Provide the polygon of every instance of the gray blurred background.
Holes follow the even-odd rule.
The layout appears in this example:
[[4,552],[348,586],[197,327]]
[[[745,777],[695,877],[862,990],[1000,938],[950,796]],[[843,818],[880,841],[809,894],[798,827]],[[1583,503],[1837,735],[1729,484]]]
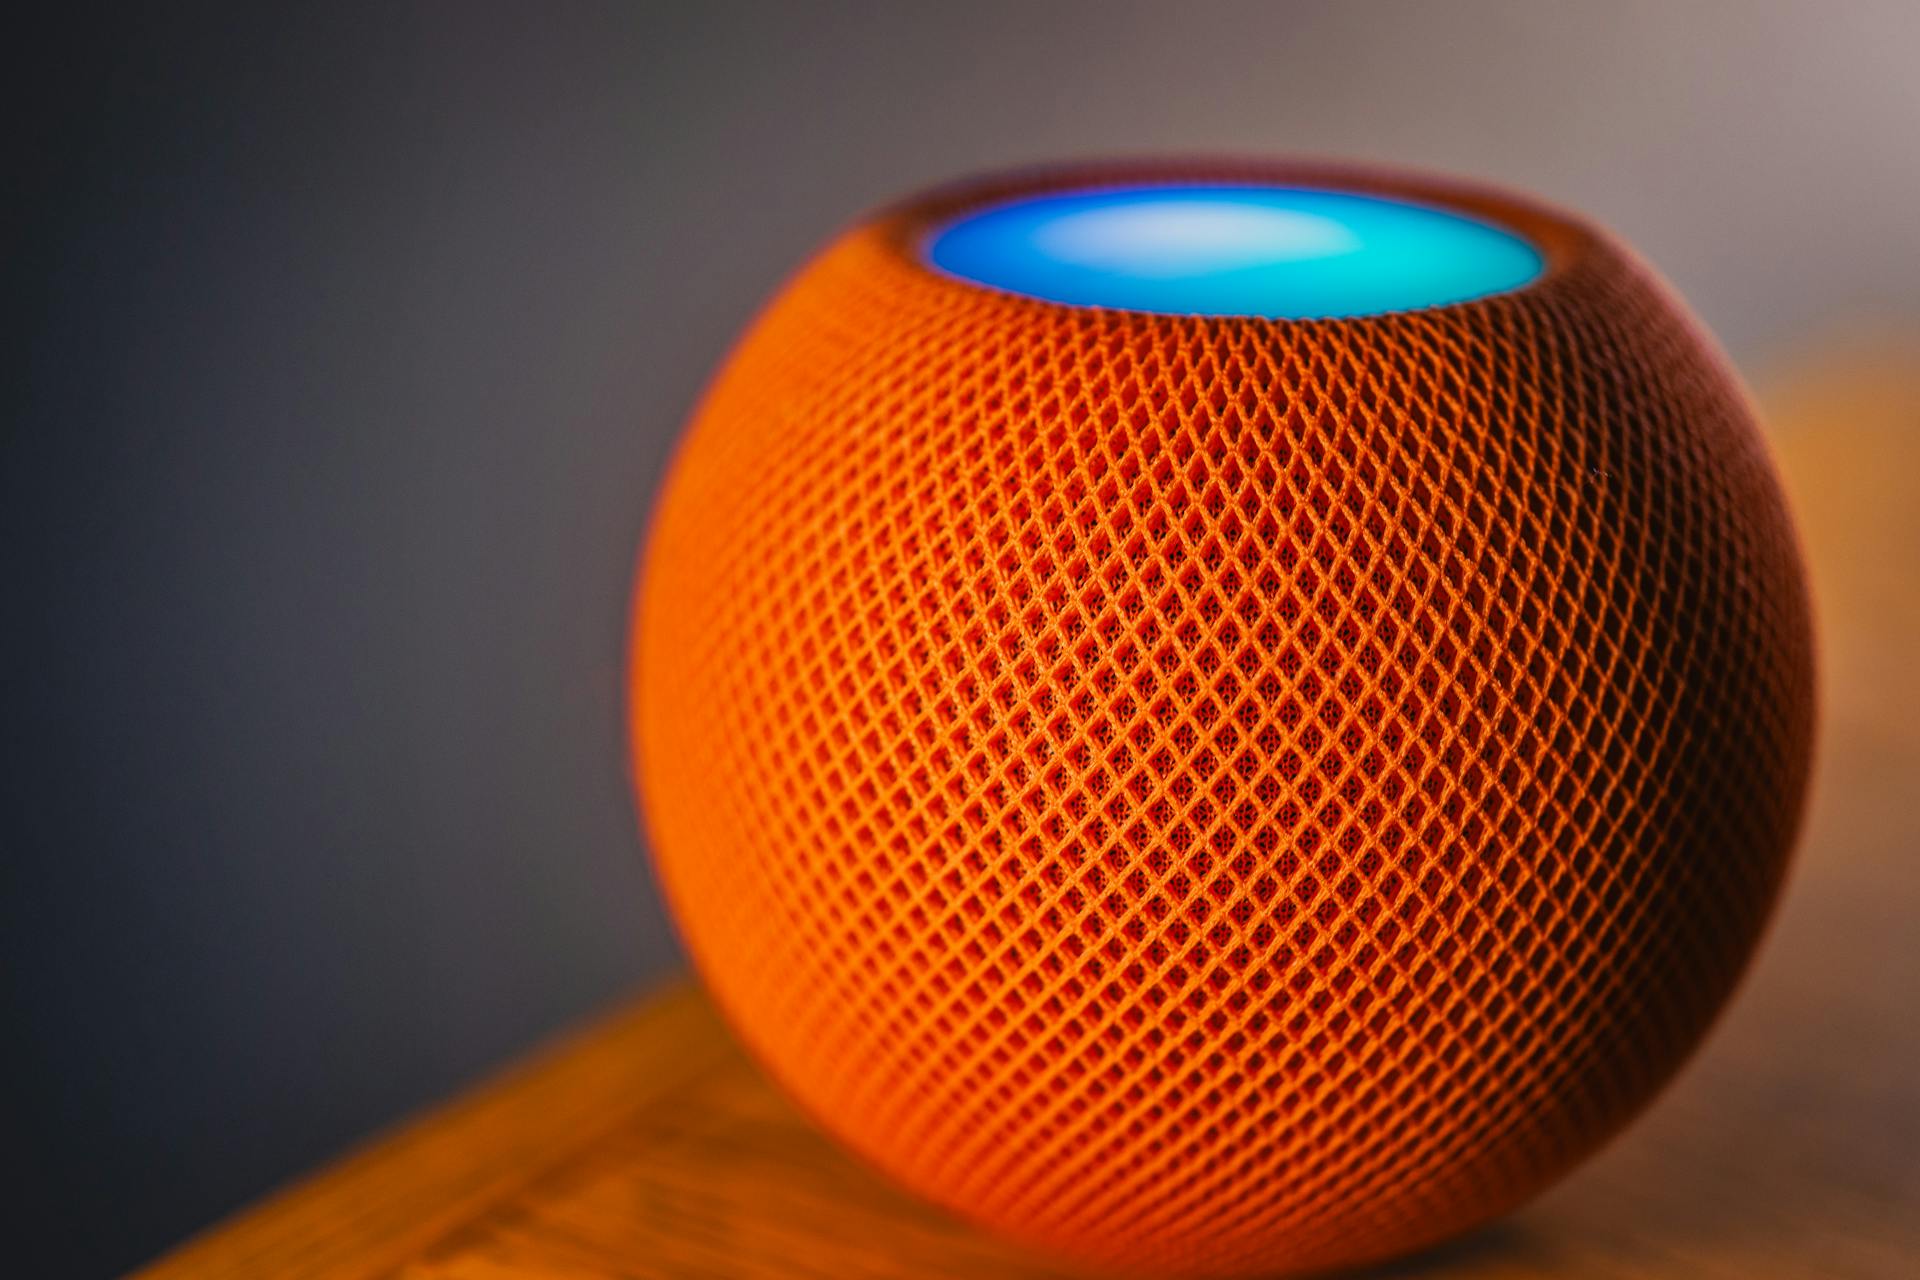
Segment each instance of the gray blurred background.
[[7,301],[15,308],[0,489],[6,628],[0,966],[6,1036],[0,1108],[0,1230],[12,1275],[99,1276],[124,1268],[681,964],[645,864],[625,777],[621,652],[633,555],[670,442],[703,381],[761,300],[804,255],[866,206],[966,170],[1059,157],[1192,150],[1334,153],[1484,175],[1590,211],[1655,261],[1750,369],[1836,326],[1920,312],[1920,4],[1890,3],[1514,3],[316,6],[66,13],[12,32]]

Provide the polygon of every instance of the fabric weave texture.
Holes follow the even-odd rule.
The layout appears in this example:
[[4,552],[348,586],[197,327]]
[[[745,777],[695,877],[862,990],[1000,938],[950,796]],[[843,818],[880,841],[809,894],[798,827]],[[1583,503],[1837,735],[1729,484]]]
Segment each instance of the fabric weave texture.
[[[1290,1273],[1382,1259],[1441,1240],[1514,1207],[1572,1167],[1643,1108],[1701,1038],[1749,959],[1781,883],[1802,803],[1813,727],[1812,637],[1797,544],[1763,443],[1727,363],[1652,272],[1600,230],[1526,200],[1449,182],[1318,166],[1159,165],[1016,175],[933,193],[855,226],[801,271],[755,323],[709,390],[673,466],[644,555],[631,674],[635,757],[659,872],[695,962],[747,1043],[806,1110],[852,1147],[926,1197],[1046,1249],[1125,1270],[1202,1275]],[[1128,180],[1244,178],[1388,193],[1479,214],[1529,235],[1549,259],[1543,277],[1512,293],[1427,310],[1325,321],[1160,316],[1049,304],[941,276],[918,253],[941,218],[1010,193]]]

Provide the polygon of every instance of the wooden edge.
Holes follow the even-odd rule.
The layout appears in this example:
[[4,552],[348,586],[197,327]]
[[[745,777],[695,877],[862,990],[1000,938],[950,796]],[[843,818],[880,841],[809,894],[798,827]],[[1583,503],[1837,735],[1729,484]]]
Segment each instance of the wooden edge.
[[677,982],[562,1039],[460,1097],[360,1144],[353,1153],[203,1231],[135,1275],[140,1280],[220,1280],[224,1278],[373,1277],[387,1274],[416,1257],[423,1248],[672,1091],[702,1076],[731,1051],[729,1042],[711,1033],[712,1016],[696,986]]

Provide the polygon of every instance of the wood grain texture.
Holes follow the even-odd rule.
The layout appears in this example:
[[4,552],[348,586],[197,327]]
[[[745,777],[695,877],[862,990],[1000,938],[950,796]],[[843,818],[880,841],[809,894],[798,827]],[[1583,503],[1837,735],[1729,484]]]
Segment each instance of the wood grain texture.
[[[1756,967],[1705,1049],[1649,1114],[1593,1161],[1521,1213],[1444,1250],[1373,1274],[1412,1277],[1902,1277],[1920,1274],[1920,737],[1920,334],[1836,343],[1762,385],[1779,458],[1803,526],[1821,620],[1823,716],[1814,800],[1792,883]],[[760,1076],[695,989],[683,985],[642,1001],[474,1093],[203,1235],[142,1274],[153,1280],[221,1280],[225,1277],[611,1280],[616,1277],[1033,1277],[1069,1275],[912,1201],[821,1137]]]

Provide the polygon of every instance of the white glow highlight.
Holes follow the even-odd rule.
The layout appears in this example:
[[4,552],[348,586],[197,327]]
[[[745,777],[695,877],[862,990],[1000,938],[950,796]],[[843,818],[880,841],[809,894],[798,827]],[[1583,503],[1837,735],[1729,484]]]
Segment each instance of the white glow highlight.
[[1090,209],[1058,217],[1034,229],[1033,247],[1059,261],[1091,269],[1164,279],[1264,266],[1283,261],[1310,261],[1358,251],[1362,243],[1350,228],[1333,219],[1299,211],[1200,198]]

